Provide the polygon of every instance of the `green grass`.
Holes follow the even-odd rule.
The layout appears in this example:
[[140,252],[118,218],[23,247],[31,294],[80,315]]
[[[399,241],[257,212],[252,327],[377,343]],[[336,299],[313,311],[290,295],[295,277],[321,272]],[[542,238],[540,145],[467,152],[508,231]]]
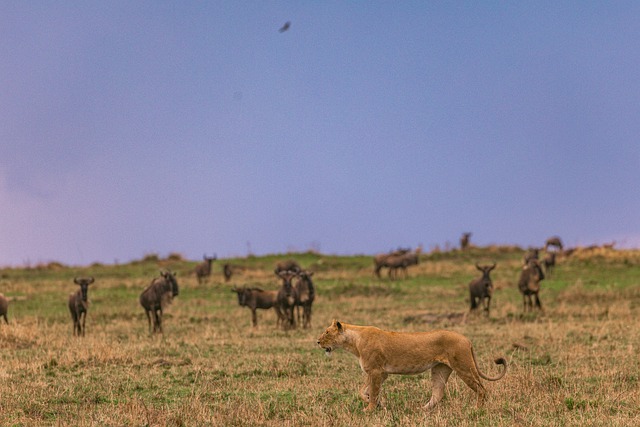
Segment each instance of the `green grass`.
[[[494,247],[424,254],[420,265],[411,268],[407,280],[375,279],[371,256],[339,257],[313,253],[217,260],[212,281],[199,286],[191,272],[196,263],[177,259],[165,260],[150,256],[135,263],[113,266],[68,267],[56,265],[0,270],[0,291],[11,298],[10,325],[0,324],[0,424],[11,426],[56,425],[170,426],[233,425],[407,425],[487,426],[538,425],[637,425],[640,415],[639,369],[640,251],[598,251],[561,258],[555,272],[543,282],[541,296],[545,313],[522,313],[522,300],[515,287],[524,251],[514,248]],[[355,357],[339,350],[329,359],[315,345],[316,338],[334,317],[347,322],[407,331],[446,328],[466,334],[474,344],[481,369],[493,374],[492,357],[506,355],[510,365],[506,378],[496,383],[484,382],[491,396],[484,407],[476,408],[473,393],[453,374],[440,407],[428,413],[423,408],[430,396],[430,375],[391,376],[382,387],[383,408],[367,415],[357,392],[363,377]],[[270,290],[279,287],[272,270],[277,260],[292,257],[315,272],[317,296],[311,330],[277,331],[274,312],[258,311],[259,327],[250,327],[250,310],[238,306],[232,285],[254,284]],[[178,271],[180,294],[166,312],[164,336],[148,336],[146,318],[138,302],[138,295],[162,267]],[[492,275],[496,288],[490,317],[466,314],[467,283],[479,275],[473,264],[496,261],[498,266]],[[91,302],[85,338],[73,338],[66,299],[75,288],[73,276],[90,275],[97,277],[88,294]],[[243,268],[228,284],[222,281],[220,267],[224,261]]]

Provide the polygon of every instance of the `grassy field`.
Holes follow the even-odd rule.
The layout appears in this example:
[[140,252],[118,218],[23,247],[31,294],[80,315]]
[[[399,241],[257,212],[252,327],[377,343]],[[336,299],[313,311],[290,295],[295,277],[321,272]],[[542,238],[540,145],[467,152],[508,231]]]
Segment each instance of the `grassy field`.
[[[394,281],[373,278],[371,257],[337,257],[310,253],[225,260],[243,268],[228,285],[222,281],[220,260],[214,263],[215,273],[208,284],[198,285],[192,271],[195,264],[176,257],[162,260],[152,256],[128,265],[71,268],[55,264],[38,267],[0,270],[0,291],[10,298],[9,325],[0,324],[0,426],[78,425],[84,426],[251,426],[255,425],[410,426],[538,426],[631,426],[640,424],[640,251],[595,250],[574,253],[570,258],[561,258],[553,275],[542,283],[541,297],[545,313],[522,314],[522,300],[515,286],[524,253],[517,248],[491,247],[425,254],[420,264],[409,270],[410,278]],[[430,396],[430,374],[389,377],[382,389],[383,406],[373,414],[366,413],[357,391],[363,379],[356,358],[340,350],[328,359],[315,344],[316,338],[334,318],[350,323],[374,325],[385,329],[414,331],[444,328],[461,332],[473,341],[481,369],[492,376],[497,371],[491,360],[501,354],[510,362],[507,375],[500,382],[484,382],[490,396],[485,406],[477,409],[475,395],[454,373],[449,381],[445,398],[437,409],[426,413],[423,408]],[[231,285],[257,285],[270,290],[280,286],[272,271],[277,259],[294,257],[305,267],[315,271],[317,294],[311,330],[277,331],[274,312],[259,311],[257,328],[251,328],[249,309],[239,307]],[[181,292],[165,314],[165,335],[149,337],[145,315],[138,303],[138,295],[162,267],[177,271]],[[467,316],[467,283],[478,275],[474,262],[499,264],[492,274],[496,289],[490,318],[476,314]],[[76,275],[94,275],[97,281],[89,288],[90,307],[85,338],[74,338],[66,301]]]

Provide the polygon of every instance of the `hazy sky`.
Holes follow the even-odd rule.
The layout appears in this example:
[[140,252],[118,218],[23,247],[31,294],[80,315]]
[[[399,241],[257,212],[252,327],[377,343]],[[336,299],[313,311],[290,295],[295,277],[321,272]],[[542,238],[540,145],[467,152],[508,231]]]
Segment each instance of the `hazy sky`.
[[[548,236],[559,234],[568,246],[617,241],[619,246],[640,247],[640,1],[538,1],[534,2],[378,1],[210,1],[126,1],[4,1],[0,8],[0,265],[32,265],[53,260],[74,265],[125,262],[153,252],[163,256],[175,251],[192,260],[214,252],[220,257],[314,249],[334,254],[371,254],[402,246],[457,244],[460,233],[471,230],[473,244],[541,245]],[[287,21],[292,22],[289,31],[277,31]]]

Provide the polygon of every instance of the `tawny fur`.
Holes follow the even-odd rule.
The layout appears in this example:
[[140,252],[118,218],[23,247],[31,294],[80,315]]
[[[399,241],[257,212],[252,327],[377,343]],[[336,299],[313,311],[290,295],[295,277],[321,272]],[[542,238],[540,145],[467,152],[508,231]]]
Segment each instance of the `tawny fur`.
[[360,366],[366,376],[365,383],[360,390],[360,395],[368,405],[365,410],[372,410],[377,407],[379,394],[382,384],[389,374],[418,374],[430,369],[432,374],[432,397],[425,407],[430,410],[443,398],[445,386],[450,374],[454,371],[478,395],[478,406],[482,404],[486,398],[486,391],[480,380],[498,381],[506,374],[507,363],[504,358],[495,358],[495,363],[503,366],[502,370],[496,377],[488,377],[478,369],[472,345],[468,338],[456,332],[443,330],[409,333],[385,331],[375,327],[351,325],[334,320],[333,322],[318,339],[317,343],[329,356],[336,348],[342,348],[352,353],[358,358]]

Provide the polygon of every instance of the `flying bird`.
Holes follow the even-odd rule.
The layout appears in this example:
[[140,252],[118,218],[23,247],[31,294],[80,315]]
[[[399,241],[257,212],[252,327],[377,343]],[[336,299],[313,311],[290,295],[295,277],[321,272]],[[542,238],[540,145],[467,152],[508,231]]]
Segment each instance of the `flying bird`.
[[288,30],[289,29],[291,24],[290,21],[287,21],[279,30],[280,33],[282,33]]

